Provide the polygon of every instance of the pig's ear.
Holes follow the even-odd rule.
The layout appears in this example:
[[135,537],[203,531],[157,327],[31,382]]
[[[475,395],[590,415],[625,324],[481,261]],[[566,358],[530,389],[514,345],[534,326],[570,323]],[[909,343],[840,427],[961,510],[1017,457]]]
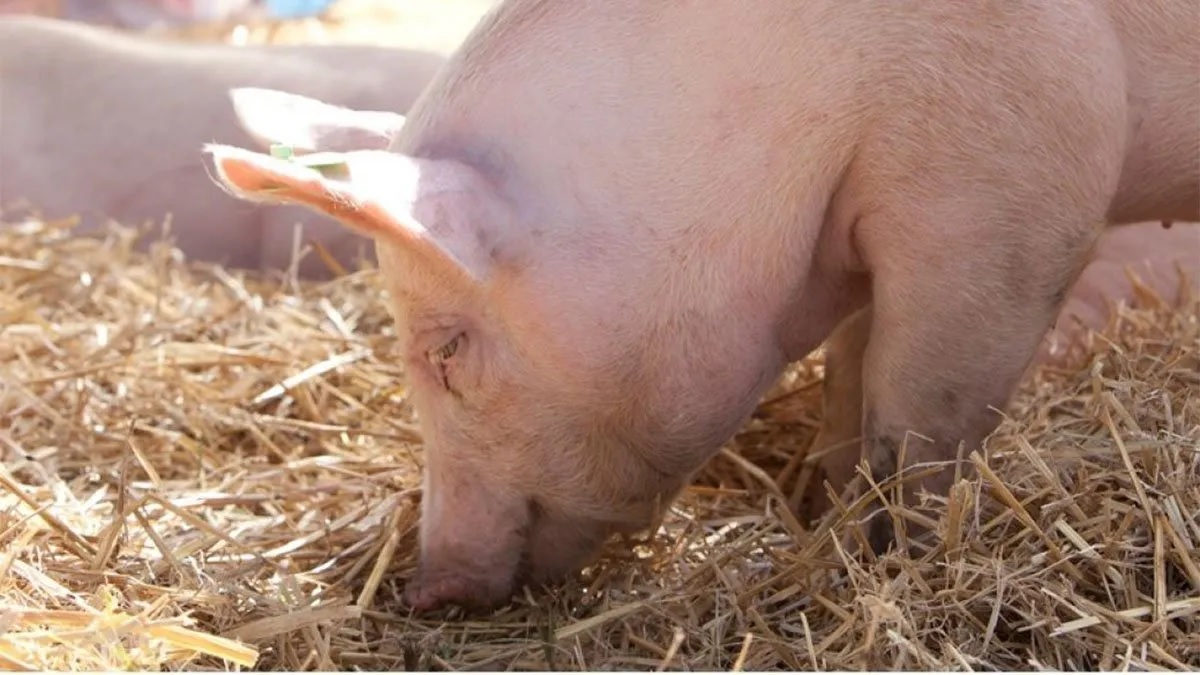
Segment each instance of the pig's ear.
[[384,151],[358,151],[346,153],[323,153],[301,157],[283,158],[223,145],[206,145],[205,152],[212,156],[219,184],[236,197],[260,203],[302,205],[329,216],[361,234],[411,250],[420,261],[469,285],[484,281],[492,264],[492,252],[481,245],[478,227],[479,218],[497,219],[497,202],[470,170],[462,165],[419,159]]
[[274,144],[288,145],[300,153],[323,151],[342,152],[357,150],[382,150],[388,148],[405,123],[405,116],[396,113],[377,111],[361,111],[333,105],[296,94],[265,88],[244,87],[230,89],[229,94],[239,124],[257,142],[265,147]]

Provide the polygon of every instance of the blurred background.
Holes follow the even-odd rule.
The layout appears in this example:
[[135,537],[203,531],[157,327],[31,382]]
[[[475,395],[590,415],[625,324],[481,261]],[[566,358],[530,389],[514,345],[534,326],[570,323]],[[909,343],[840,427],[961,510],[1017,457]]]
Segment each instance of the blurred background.
[[351,43],[388,45],[440,51],[455,48],[496,0],[0,0],[0,14],[13,13],[34,14],[193,41],[241,44],[264,43]]

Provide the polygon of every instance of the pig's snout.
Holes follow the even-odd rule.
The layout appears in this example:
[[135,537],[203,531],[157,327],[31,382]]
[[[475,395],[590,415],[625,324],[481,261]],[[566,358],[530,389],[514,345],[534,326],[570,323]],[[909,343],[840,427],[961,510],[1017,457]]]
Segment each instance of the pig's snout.
[[[593,521],[582,521],[541,513],[531,503],[525,527],[518,531],[508,529],[509,535],[502,534],[509,525],[476,531],[455,542],[445,539],[447,530],[432,531],[422,546],[421,562],[416,577],[405,590],[405,601],[417,611],[433,610],[451,604],[474,609],[492,609],[509,599],[520,583],[555,583],[585,566],[595,558],[606,538],[614,529]],[[450,527],[457,530],[476,524],[469,522]]]
[[452,604],[468,608],[490,608],[500,604],[512,594],[516,578],[506,574],[503,570],[485,570],[439,569],[432,572],[423,568],[418,577],[405,588],[405,602],[416,611],[428,611]]
[[472,608],[486,608],[500,604],[511,594],[521,568],[533,514],[527,499],[461,465],[447,470],[437,464],[438,454],[432,454],[423,492],[420,534],[420,559],[416,576],[405,589],[405,600],[416,610],[428,610],[451,604]]

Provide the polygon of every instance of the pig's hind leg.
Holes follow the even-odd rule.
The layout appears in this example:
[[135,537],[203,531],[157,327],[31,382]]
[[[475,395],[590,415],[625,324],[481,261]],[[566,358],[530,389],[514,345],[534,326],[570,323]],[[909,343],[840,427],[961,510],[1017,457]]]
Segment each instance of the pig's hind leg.
[[[839,495],[853,478],[862,456],[861,432],[863,412],[863,383],[862,364],[871,328],[871,306],[868,305],[844,320],[825,342],[824,375],[822,385],[822,415],[820,428],[810,447],[806,461],[814,465],[810,480],[797,480],[791,500],[791,509],[804,520],[812,521],[818,518],[832,506],[825,483]],[[799,474],[803,477],[808,473],[803,471]]]

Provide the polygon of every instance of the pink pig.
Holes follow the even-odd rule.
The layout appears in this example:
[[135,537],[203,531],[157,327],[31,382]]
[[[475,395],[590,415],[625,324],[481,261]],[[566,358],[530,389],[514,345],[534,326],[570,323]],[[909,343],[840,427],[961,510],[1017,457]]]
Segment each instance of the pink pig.
[[1039,354],[1038,363],[1059,362],[1070,355],[1063,348],[1084,329],[1099,330],[1104,329],[1110,318],[1110,308],[1118,302],[1131,303],[1136,299],[1135,286],[1125,271],[1133,272],[1140,283],[1157,295],[1167,306],[1174,306],[1187,297],[1200,299],[1200,223],[1176,223],[1164,230],[1161,223],[1140,223],[1110,229],[1101,237],[1088,265],[1072,289],[1060,313],[1059,318]]
[[137,28],[155,27],[199,21],[213,21],[226,20],[255,13],[254,0],[0,0],[0,14],[28,14],[100,24]]
[[[291,207],[265,212],[232,198],[213,185],[198,147],[207,142],[252,143],[230,105],[229,90],[235,87],[259,87],[294,92],[305,97],[276,94],[277,105],[292,108],[272,124],[272,133],[302,150],[310,144],[309,125],[321,126],[308,96],[355,107],[405,112],[445,62],[442,54],[371,46],[245,46],[177,43],[58,20],[24,16],[0,16],[0,209],[15,209],[24,201],[50,219],[80,214],[85,233],[111,218],[130,226],[161,222],[170,214],[173,240],[192,259],[245,268],[286,268],[292,256],[296,223],[302,224],[304,243],[320,242],[342,265],[352,265],[360,248],[369,259],[370,241],[305,208]],[[390,113],[364,117],[367,126],[341,141],[383,147],[403,118]],[[329,273],[322,260],[310,253],[298,269],[306,277]],[[291,116],[304,122],[294,127],[281,126]]]
[[[1190,0],[965,0],[951,3],[869,0],[666,1],[616,0],[600,3],[507,0],[487,15],[413,109],[388,149],[350,152],[342,165],[319,169],[230,146],[209,146],[221,184],[248,201],[304,205],[374,238],[426,442],[420,567],[406,594],[415,608],[502,603],[518,582],[554,580],[587,564],[610,533],[643,529],[744,421],[787,363],[802,358],[833,334],[826,407],[852,414],[828,414],[820,443],[847,448],[825,455],[825,478],[840,488],[861,456],[878,480],[932,461],[948,465],[903,489],[905,496],[947,490],[959,441],[973,449],[986,437],[1069,294],[1105,224],[1200,218],[1200,5]],[[269,138],[275,112],[269,97],[240,93],[242,122]],[[327,132],[370,123],[350,109],[320,113]],[[868,515],[871,546],[881,551],[895,536],[890,518]]]

